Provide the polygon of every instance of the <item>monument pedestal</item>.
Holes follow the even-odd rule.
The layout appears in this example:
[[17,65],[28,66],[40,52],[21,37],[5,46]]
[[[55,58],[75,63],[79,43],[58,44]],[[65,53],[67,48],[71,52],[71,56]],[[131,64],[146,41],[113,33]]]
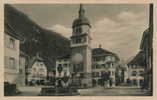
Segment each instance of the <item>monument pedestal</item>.
[[[83,73],[83,76],[79,75],[79,78],[78,76],[74,76],[72,79],[72,86],[78,88],[91,88],[92,86],[92,78],[91,73]],[[80,74],[82,73],[79,73],[76,75]]]
[[84,76],[81,80],[81,87],[84,88],[91,88],[92,86],[92,77],[91,73],[84,73]]

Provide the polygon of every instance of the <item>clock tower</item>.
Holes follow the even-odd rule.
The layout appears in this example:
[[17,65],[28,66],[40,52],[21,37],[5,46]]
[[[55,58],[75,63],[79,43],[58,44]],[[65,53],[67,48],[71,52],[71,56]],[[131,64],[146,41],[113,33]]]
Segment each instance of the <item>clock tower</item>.
[[85,11],[82,4],[80,4],[79,14],[77,19],[75,19],[72,25],[73,33],[72,31],[71,42],[71,60],[72,68],[72,72],[75,77],[79,77],[81,79],[80,83],[81,87],[90,87],[92,86],[91,65],[91,59],[92,61],[91,54],[91,41],[90,30],[91,26],[89,21],[85,16]]

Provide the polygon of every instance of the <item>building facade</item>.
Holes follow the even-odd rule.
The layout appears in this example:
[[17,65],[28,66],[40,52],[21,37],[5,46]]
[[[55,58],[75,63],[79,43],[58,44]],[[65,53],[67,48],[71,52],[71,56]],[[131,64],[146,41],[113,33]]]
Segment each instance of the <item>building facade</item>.
[[143,36],[141,41],[140,50],[142,51],[144,58],[145,65],[144,66],[145,74],[144,78],[145,88],[146,89],[150,90],[152,93],[153,81],[153,4],[150,4],[149,7],[149,28],[144,31]]
[[[92,57],[91,61],[92,63],[92,67],[91,72],[92,70],[92,77],[91,75],[92,79],[92,86],[97,86],[101,85],[103,86],[105,85],[104,82],[107,83],[105,84],[111,87],[114,87],[116,82],[116,77],[117,69],[119,65],[119,63],[118,65],[119,60],[118,56],[113,53],[103,49],[104,48],[98,47],[100,48],[96,48],[92,49]],[[64,78],[62,77],[66,76],[72,77],[72,68],[69,54],[68,56],[66,56],[58,57],[56,61],[56,77]],[[104,76],[102,75],[108,75],[108,77],[106,79],[102,77]],[[81,82],[81,79],[82,81],[81,75],[78,75],[78,76]]]
[[26,85],[26,70],[28,63],[28,55],[21,51],[20,50],[19,64],[19,72],[20,76],[19,74],[19,80],[20,80],[22,81],[18,84],[25,85]]
[[143,66],[134,65],[130,65],[128,69],[128,75],[129,77],[128,78],[130,79],[131,83],[132,86],[136,86],[141,87],[142,83],[143,85],[144,79],[144,70]]
[[109,84],[109,81],[112,85],[113,87],[115,84],[115,78],[116,68],[118,65],[118,63],[119,59],[117,55],[101,48],[102,47],[92,49],[91,46],[91,39],[90,30],[91,26],[89,21],[85,16],[85,11],[82,5],[80,5],[79,14],[78,18],[73,21],[72,28],[73,30],[70,42],[71,42],[71,52],[69,55],[69,56],[58,57],[56,61],[56,76],[58,77],[62,77],[66,75],[70,76],[72,78],[72,82],[77,83],[82,87],[92,87],[94,82],[96,86],[97,85],[101,85],[104,80],[103,77],[107,77],[105,76],[108,75],[108,79],[104,82],[108,81]]
[[143,53],[141,50],[140,52],[138,52],[136,56],[128,63],[128,79],[127,80],[128,84],[133,85],[131,86],[136,86],[141,87],[143,85],[144,79],[144,68],[145,64],[144,60]]
[[70,74],[71,70],[70,59],[70,55],[65,55],[67,56],[58,57],[56,61],[56,76],[57,78],[64,77],[66,76],[71,77],[71,72]]
[[4,40],[4,46],[5,44],[4,51],[5,51],[4,54],[4,61],[5,59],[4,66],[4,81],[7,82],[14,84],[17,84],[21,82],[18,82],[22,80],[19,80],[19,64],[20,48],[19,50],[20,44],[20,40],[22,40],[22,39],[15,31],[10,24],[6,22],[8,21],[5,21]]
[[32,63],[31,62],[29,66],[32,66],[30,67],[29,68],[30,73],[29,71],[30,74],[28,76],[28,81],[30,82],[39,83],[39,81],[45,81],[47,78],[47,68],[44,61],[41,57],[40,58],[38,54],[33,60]]
[[94,87],[96,85],[105,85],[106,82],[106,85],[113,87],[115,86],[116,78],[116,68],[118,67],[118,63],[119,59],[118,56],[108,51],[101,48],[101,46],[98,48],[96,48],[92,50],[92,73],[93,83]]

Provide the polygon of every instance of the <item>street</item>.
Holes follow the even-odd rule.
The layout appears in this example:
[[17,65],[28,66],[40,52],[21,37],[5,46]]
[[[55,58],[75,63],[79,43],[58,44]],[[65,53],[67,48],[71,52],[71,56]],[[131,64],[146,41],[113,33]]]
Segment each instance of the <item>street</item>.
[[[150,95],[145,92],[147,91],[141,91],[140,88],[133,87],[123,86],[116,86],[118,87],[105,89],[102,87],[96,87],[88,89],[79,89],[78,91],[81,97],[82,96],[148,96]],[[19,87],[19,89],[22,93],[17,96],[38,96],[39,92],[40,94],[41,87]]]
[[123,86],[118,86],[114,88],[103,89],[105,88],[99,87],[90,89],[80,90],[80,95],[83,96],[147,96],[149,95],[145,92],[147,91],[141,91],[140,88],[133,87]]

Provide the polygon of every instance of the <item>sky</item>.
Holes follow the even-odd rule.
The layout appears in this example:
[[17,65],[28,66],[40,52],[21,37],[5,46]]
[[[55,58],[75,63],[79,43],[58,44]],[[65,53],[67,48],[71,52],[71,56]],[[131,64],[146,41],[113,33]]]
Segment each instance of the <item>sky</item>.
[[[143,33],[148,27],[149,13],[149,6],[146,4],[83,4],[83,6],[85,10],[85,16],[90,20],[91,26],[92,48],[97,48],[100,44],[105,49],[115,53],[120,57],[120,59],[127,61],[129,59],[133,57],[138,53]],[[72,35],[72,23],[78,16],[79,4],[14,4],[13,6],[27,15],[31,19],[41,26],[41,27],[55,31],[64,36],[68,38]]]

